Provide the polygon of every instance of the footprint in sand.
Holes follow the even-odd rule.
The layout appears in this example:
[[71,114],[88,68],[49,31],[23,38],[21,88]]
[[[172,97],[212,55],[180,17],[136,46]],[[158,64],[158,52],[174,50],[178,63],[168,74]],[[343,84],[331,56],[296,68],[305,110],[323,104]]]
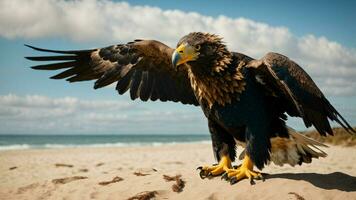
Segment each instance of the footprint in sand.
[[36,188],[41,185],[38,183],[33,183],[31,184],[30,184],[26,186],[18,188],[17,193],[20,194],[25,193],[25,192]]
[[56,163],[55,166],[58,167],[66,167],[71,168],[75,166],[70,164]]
[[136,172],[132,173],[137,176],[146,176],[151,174],[148,173]]
[[143,191],[145,192],[141,192],[137,194],[136,195],[129,198],[126,200],[149,200],[154,198],[159,193],[156,191]]
[[288,194],[294,195],[296,199],[297,200],[305,200],[305,198],[298,194],[294,192],[289,192]]
[[117,176],[115,177],[110,181],[103,181],[98,183],[98,184],[103,186],[118,182],[125,180],[124,179],[120,177]]
[[166,161],[168,162],[164,162],[164,164],[169,164],[178,165],[182,165],[185,163],[178,161]]
[[149,175],[155,172],[157,172],[157,170],[153,168],[137,168],[134,172],[133,174],[137,176],[144,176]]
[[82,172],[88,172],[90,170],[86,169],[80,169],[77,171]]
[[181,175],[172,176],[164,175],[163,174],[163,179],[164,179],[168,182],[173,181],[177,182],[176,183],[172,185],[172,189],[173,191],[178,193],[183,191],[183,189],[185,186],[185,181],[181,179]]
[[52,183],[57,184],[66,184],[73,181],[85,179],[88,179],[88,177],[82,176],[74,176],[72,177],[68,177],[64,178],[54,179],[53,178]]

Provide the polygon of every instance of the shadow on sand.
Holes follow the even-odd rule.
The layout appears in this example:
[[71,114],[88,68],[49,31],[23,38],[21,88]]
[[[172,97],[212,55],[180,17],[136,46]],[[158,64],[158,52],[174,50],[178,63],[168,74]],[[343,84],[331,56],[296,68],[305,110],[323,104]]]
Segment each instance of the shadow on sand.
[[317,187],[329,190],[335,189],[348,192],[356,191],[356,177],[345,174],[341,172],[335,172],[333,173],[328,174],[306,173],[291,173],[271,174],[266,176],[266,179],[279,178],[289,179],[296,180],[303,180],[308,182],[312,184]]

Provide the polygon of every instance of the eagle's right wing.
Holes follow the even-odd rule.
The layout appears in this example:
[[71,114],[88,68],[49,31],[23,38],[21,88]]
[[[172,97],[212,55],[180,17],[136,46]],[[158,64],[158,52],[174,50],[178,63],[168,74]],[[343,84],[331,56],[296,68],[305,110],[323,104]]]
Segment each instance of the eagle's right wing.
[[27,45],[25,45],[35,50],[46,52],[61,54],[62,55],[26,57],[28,59],[34,61],[57,61],[54,63],[49,63],[42,65],[33,66],[32,69],[43,70],[55,70],[66,69],[66,70],[50,78],[54,79],[65,79],[70,82],[96,80],[94,87],[95,89],[103,87],[115,82],[117,82],[116,88],[119,94],[123,94],[130,89],[130,96],[132,100],[139,98],[144,101],[151,100],[172,101],[187,104],[199,105],[190,84],[186,71],[176,71],[171,64],[171,56],[174,50],[160,42],[152,40],[137,40],[126,44],[121,44],[97,49],[73,51],[64,51],[43,49]]
[[285,56],[275,53],[267,53],[262,59],[251,61],[247,66],[256,73],[256,79],[260,79],[261,84],[267,89],[269,93],[275,93],[275,95],[279,97],[280,103],[275,109],[286,109],[282,111],[287,113],[292,116],[297,116],[303,118],[305,124],[308,128],[312,125],[316,128],[321,135],[333,134],[328,119],[335,121],[343,127],[347,131],[351,133],[356,133],[356,132],[342,116],[331,104],[326,98],[308,74],[297,64]]

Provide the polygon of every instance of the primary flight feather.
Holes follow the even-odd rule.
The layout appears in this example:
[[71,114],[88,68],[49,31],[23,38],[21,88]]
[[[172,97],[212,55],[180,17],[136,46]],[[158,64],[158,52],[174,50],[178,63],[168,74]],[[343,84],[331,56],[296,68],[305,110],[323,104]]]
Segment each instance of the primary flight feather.
[[[219,165],[199,167],[201,177],[222,175],[233,184],[244,178],[254,179],[262,178],[261,174],[253,170],[253,165],[260,169],[271,161],[278,165],[288,164],[293,165],[311,162],[312,158],[325,157],[325,153],[316,147],[324,145],[306,137],[286,126],[287,115],[302,118],[306,127],[314,126],[322,136],[333,135],[329,120],[335,121],[351,134],[356,132],[329,102],[307,73],[297,64],[285,56],[275,53],[269,53],[259,60],[254,59],[243,54],[229,51],[219,36],[207,33],[193,32],[183,37],[178,43],[175,50],[158,41],[152,40],[136,40],[132,42],[96,49],[73,51],[64,51],[43,49],[27,45],[35,50],[58,54],[49,56],[25,57],[34,61],[59,61],[54,63],[34,66],[31,68],[39,70],[65,70],[50,78],[55,79],[65,79],[70,82],[95,80],[94,89],[100,88],[116,82],[116,89],[119,94],[123,94],[129,90],[131,99],[171,101],[200,106],[208,120],[208,124],[212,139],[214,155],[219,162]],[[236,154],[235,148],[236,144],[242,145],[245,149],[239,157],[243,162],[237,169],[233,168],[231,163],[235,160]]]

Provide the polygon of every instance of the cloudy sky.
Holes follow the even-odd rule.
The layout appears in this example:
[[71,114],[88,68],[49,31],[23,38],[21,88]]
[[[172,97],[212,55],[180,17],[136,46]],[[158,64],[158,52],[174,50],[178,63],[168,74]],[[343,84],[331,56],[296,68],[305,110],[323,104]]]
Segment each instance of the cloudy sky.
[[[192,31],[199,31],[215,33],[222,35],[230,50],[241,52],[257,58],[270,51],[278,52],[288,56],[303,66],[334,105],[352,124],[356,126],[356,28],[354,20],[356,16],[354,10],[356,2],[327,4],[323,1],[295,1],[274,1],[274,3],[262,1],[191,1],[130,1],[126,2],[98,0],[75,1],[35,0],[0,0],[0,134],[140,134],[144,133],[175,134],[207,134],[206,122],[199,108],[172,103],[130,101],[127,95],[119,96],[113,87],[93,91],[93,82],[70,84],[62,80],[56,81],[47,78],[54,73],[34,71],[29,68],[33,64],[22,57],[37,54],[22,45],[26,44],[55,49],[82,49],[107,46],[111,44],[127,42],[137,38],[156,39],[174,47],[179,38]],[[300,130],[305,129],[300,120],[292,119],[288,124]]]

